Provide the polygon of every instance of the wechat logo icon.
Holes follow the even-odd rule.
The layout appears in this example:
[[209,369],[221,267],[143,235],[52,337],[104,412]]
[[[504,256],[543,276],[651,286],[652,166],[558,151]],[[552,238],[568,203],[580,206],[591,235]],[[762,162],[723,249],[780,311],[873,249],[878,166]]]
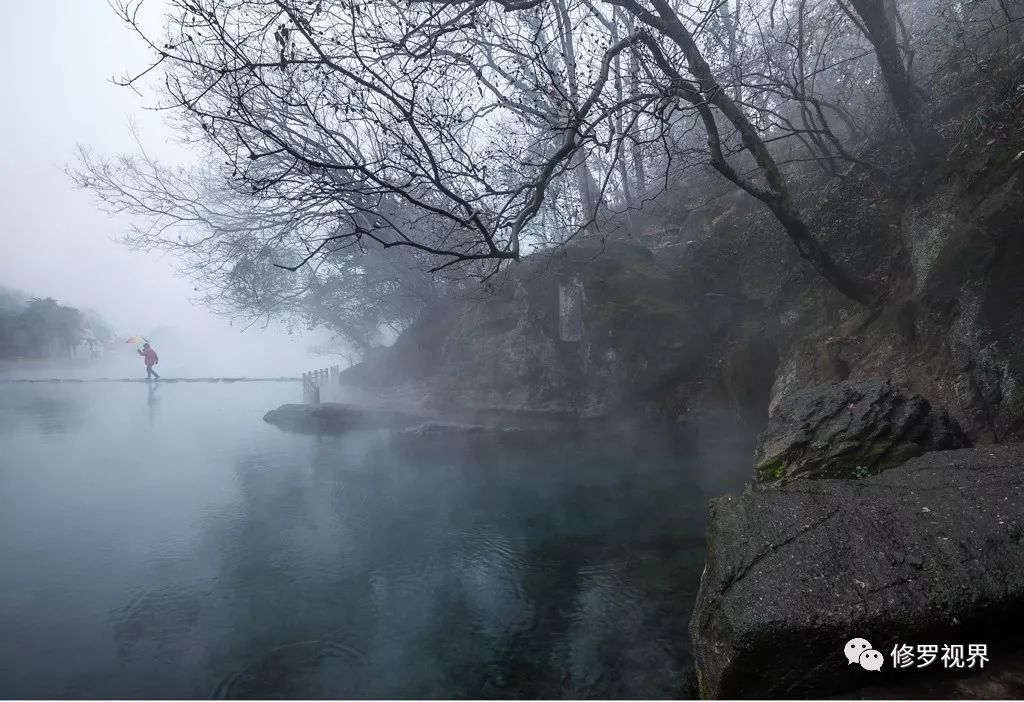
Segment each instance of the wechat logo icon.
[[857,663],[864,669],[870,671],[879,671],[883,665],[884,659],[882,655],[879,651],[873,649],[870,643],[866,639],[860,638],[853,638],[847,642],[844,648],[844,652],[849,664]]

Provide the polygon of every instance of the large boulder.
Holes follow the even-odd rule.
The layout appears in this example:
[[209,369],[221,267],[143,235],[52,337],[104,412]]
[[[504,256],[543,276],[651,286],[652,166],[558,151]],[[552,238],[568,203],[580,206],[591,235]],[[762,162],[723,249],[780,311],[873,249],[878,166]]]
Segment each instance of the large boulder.
[[909,459],[927,452],[965,447],[971,444],[943,407],[935,406],[925,398],[884,378],[835,382],[817,385],[781,398],[773,408],[766,428],[759,437],[756,453],[756,478],[759,482],[781,484],[797,478],[846,478],[865,477],[902,464]]
[[[712,503],[707,536],[708,557],[690,627],[702,697],[767,698],[836,695],[870,684],[896,686],[938,680],[942,666],[915,672],[892,668],[890,654],[895,645],[988,643],[991,664],[984,673],[1000,674],[1000,666],[1011,663],[1010,645],[1019,649],[1019,625],[1024,619],[1024,445],[1019,444],[929,453],[903,466],[862,480],[799,481],[771,489],[751,489],[742,495],[719,498]],[[853,637],[865,638],[886,657],[882,671],[873,673],[846,662],[843,645]],[[950,670],[950,685],[958,685],[970,670]]]

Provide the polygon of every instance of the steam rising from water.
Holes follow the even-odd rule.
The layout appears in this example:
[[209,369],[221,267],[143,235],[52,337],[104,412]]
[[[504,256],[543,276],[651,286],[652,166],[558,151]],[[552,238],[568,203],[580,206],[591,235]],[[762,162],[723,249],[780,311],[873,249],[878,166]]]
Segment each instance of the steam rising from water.
[[6,629],[0,640],[0,697],[475,697],[677,696],[689,654],[685,627],[703,560],[703,523],[708,497],[736,487],[748,473],[749,446],[691,436],[668,441],[653,428],[607,439],[571,437],[518,447],[475,441],[393,442],[387,432],[370,431],[339,437],[286,434],[260,420],[264,410],[291,399],[299,384],[7,384],[0,389],[0,617]]

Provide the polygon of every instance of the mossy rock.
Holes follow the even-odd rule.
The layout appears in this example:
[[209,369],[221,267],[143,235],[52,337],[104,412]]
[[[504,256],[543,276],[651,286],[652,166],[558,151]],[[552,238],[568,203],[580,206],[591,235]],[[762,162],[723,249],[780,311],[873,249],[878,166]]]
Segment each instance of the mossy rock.
[[806,389],[780,401],[759,440],[756,455],[755,479],[760,483],[781,484],[799,478],[830,478],[855,479],[866,469],[871,475],[901,465],[908,460],[927,452],[969,446],[969,441],[944,409],[905,388],[883,379],[866,379],[824,384]]

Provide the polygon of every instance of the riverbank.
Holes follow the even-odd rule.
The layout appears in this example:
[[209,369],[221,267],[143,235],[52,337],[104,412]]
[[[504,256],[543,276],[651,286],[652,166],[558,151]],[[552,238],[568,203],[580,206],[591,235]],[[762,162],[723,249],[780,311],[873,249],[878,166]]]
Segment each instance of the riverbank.
[[[1015,657],[996,656],[1016,645],[1013,635],[1024,622],[1024,444],[926,452],[960,430],[941,411],[887,383],[860,382],[812,392],[796,404],[804,422],[777,422],[761,438],[760,453],[770,446],[786,457],[789,445],[800,446],[801,478],[780,470],[756,482],[750,466],[746,491],[713,499],[706,529],[707,560],[689,629],[698,680],[693,691],[705,698],[843,696],[865,689],[872,696],[978,697],[988,690],[1024,693]],[[286,405],[267,413],[264,420],[288,431],[324,435],[354,434],[366,429],[388,429],[398,445],[409,439],[420,452],[437,438],[449,453],[473,444],[525,450],[539,441],[579,439],[591,449],[631,442],[643,452],[641,426],[596,419],[572,419],[537,413],[497,413],[468,425],[440,415],[328,403],[321,405]],[[988,671],[968,669],[913,674],[886,664],[878,677],[848,662],[842,647],[854,635],[867,639],[887,655],[897,644],[986,643],[993,655]],[[835,462],[832,451],[882,446],[887,448]],[[828,441],[811,437],[811,426],[829,435]],[[843,461],[862,462],[863,476]],[[924,454],[905,463],[898,456]],[[833,422],[818,426],[818,415]]]
[[[724,562],[695,621],[693,646],[708,652],[699,666],[706,696],[797,696],[819,690],[848,695],[867,682],[843,667],[842,648],[855,627],[872,629],[871,642],[916,637],[911,643],[968,643],[943,639],[979,626],[994,612],[991,641],[1004,640],[1024,613],[1014,569],[1022,565],[1012,549],[1024,550],[1019,475],[1024,469],[1012,446],[1024,439],[1024,314],[1021,269],[1024,265],[1024,165],[1017,146],[972,143],[921,186],[900,191],[875,172],[852,170],[814,193],[804,207],[822,243],[845,265],[869,277],[886,296],[877,308],[860,307],[828,287],[789,245],[767,213],[743,194],[726,197],[672,221],[672,237],[647,236],[626,241],[581,239],[553,252],[526,257],[496,289],[467,290],[426,311],[395,342],[341,375],[348,385],[386,397],[416,395],[428,407],[479,405],[592,418],[619,415],[663,418],[681,424],[717,417],[722,424],[771,434],[748,461],[750,490],[727,504],[749,505],[729,520],[729,539],[723,542],[714,512],[709,522],[708,573]],[[582,333],[568,341],[560,328],[559,293],[565,286],[583,287]],[[718,596],[745,590],[750,621],[733,621]],[[989,468],[987,446],[1011,445],[1001,469]],[[877,675],[873,694],[897,694],[897,680]],[[930,461],[937,472],[919,485],[914,461]],[[829,540],[798,552],[802,530]],[[904,612],[930,607],[947,618],[905,617]],[[731,661],[747,661],[754,670],[715,671]],[[959,466],[944,465],[943,449],[961,457]],[[775,603],[768,620],[758,619],[765,603]],[[944,499],[938,516],[925,498]],[[975,482],[987,471],[992,486]]]

